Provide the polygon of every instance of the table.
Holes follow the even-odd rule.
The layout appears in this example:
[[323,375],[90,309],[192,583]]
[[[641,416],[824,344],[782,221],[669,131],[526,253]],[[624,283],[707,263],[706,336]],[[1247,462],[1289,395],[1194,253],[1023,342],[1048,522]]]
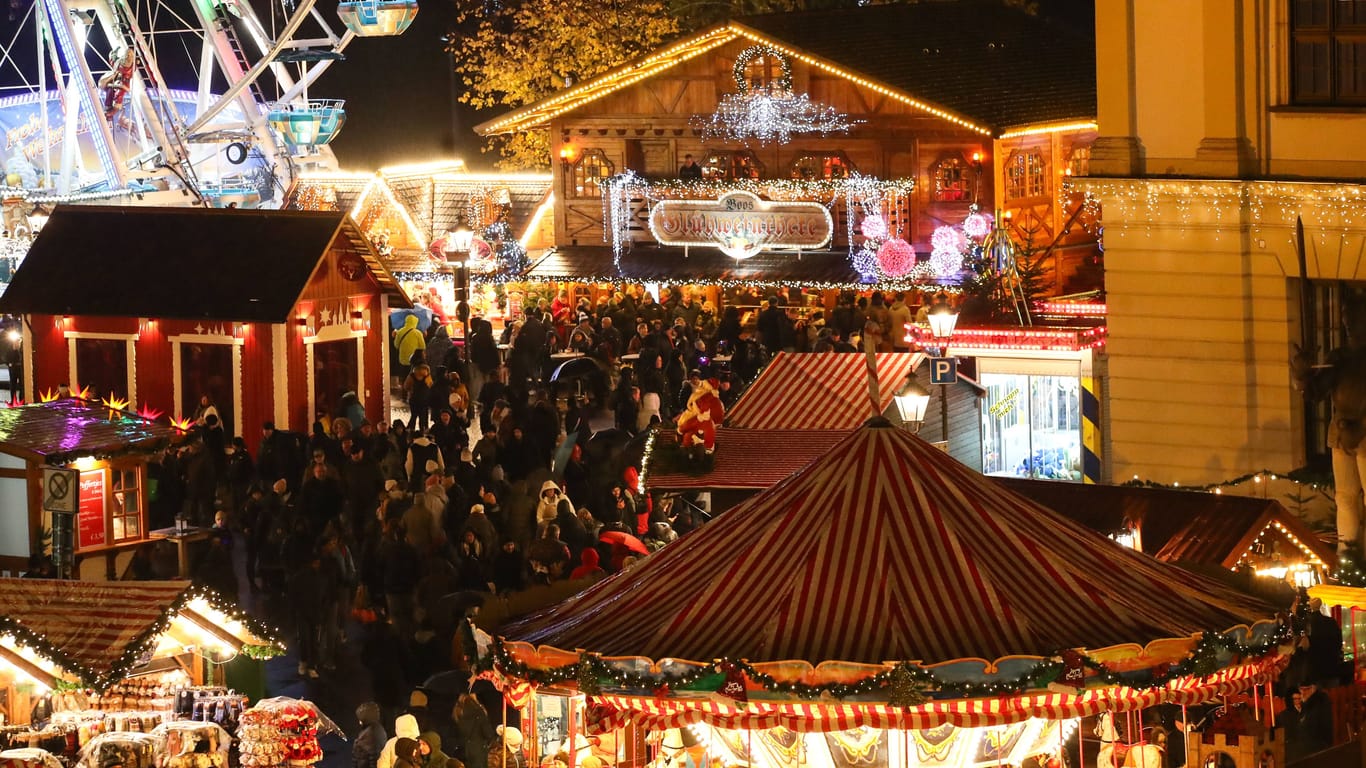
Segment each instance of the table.
[[190,575],[189,544],[194,542],[208,540],[212,534],[212,529],[192,526],[182,531],[174,527],[153,530],[148,532],[149,539],[173,541],[177,546],[178,572],[179,578],[188,579]]

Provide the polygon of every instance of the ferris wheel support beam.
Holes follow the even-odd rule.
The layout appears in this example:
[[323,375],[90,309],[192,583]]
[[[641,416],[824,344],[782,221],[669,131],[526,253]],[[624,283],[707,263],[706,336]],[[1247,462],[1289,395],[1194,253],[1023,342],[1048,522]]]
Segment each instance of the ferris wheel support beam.
[[[215,102],[197,116],[195,120],[186,130],[186,135],[199,132],[230,103],[236,99],[269,68],[280,52],[286,48],[291,37],[308,15],[317,0],[301,0],[294,13],[266,54],[261,59],[239,78],[232,78],[232,84]],[[222,49],[222,33],[210,20],[204,18],[201,8],[203,1],[195,3],[196,13],[200,13],[207,32],[214,36],[219,52],[220,64],[224,58]],[[252,99],[249,114],[259,115],[259,108]]]
[[63,0],[43,0],[43,7],[58,44],[58,51],[73,81],[69,86],[77,92],[81,109],[74,111],[69,109],[65,119],[70,124],[78,123],[80,111],[85,111],[91,129],[90,134],[106,179],[112,189],[125,189],[129,186],[126,171],[116,160],[112,149],[114,145],[113,136],[109,122],[105,119],[102,107],[96,100],[96,83],[84,57],[84,37],[78,49],[72,27],[73,20]]
[[[299,81],[282,95],[280,101],[287,103],[303,94],[310,85],[333,63],[334,59],[326,59],[309,68],[301,77]],[[338,54],[355,38],[355,34],[349,30],[341,36],[334,49]]]

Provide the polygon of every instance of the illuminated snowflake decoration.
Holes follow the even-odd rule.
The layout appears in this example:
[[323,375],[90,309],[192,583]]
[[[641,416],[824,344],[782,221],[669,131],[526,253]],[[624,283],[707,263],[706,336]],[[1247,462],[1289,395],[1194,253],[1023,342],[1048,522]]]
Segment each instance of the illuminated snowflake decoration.
[[786,143],[793,135],[843,133],[859,122],[839,112],[832,107],[813,102],[806,94],[776,93],[750,91],[724,95],[712,116],[695,116],[692,123],[705,140],[716,139],[732,141],[757,140],[763,143],[771,142]]

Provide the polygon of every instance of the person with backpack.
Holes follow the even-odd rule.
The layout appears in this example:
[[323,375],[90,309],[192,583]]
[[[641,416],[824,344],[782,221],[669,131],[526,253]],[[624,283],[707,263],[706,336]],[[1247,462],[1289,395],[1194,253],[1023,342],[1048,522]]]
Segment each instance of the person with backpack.
[[[420,351],[414,353],[411,369],[403,384],[403,391],[410,410],[410,418],[407,426],[410,431],[416,430],[421,433],[426,433],[430,426],[430,394],[433,383],[431,371]],[[416,429],[420,424],[420,430]]]

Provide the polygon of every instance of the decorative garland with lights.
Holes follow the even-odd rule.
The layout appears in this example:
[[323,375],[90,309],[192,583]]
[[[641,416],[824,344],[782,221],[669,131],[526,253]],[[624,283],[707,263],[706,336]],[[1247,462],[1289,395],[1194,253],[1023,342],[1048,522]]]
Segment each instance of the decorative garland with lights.
[[1316,490],[1331,490],[1335,486],[1332,476],[1303,466],[1289,472],[1278,473],[1265,469],[1249,473],[1223,481],[1199,485],[1184,485],[1180,483],[1166,484],[1149,480],[1141,479],[1137,476],[1120,484],[1121,486],[1194,491],[1218,491],[1225,487],[1237,486],[1249,481],[1260,483],[1265,479],[1270,481],[1285,480],[1301,485],[1307,485]]
[[[155,621],[133,639],[107,671],[102,673],[79,662],[47,639],[11,617],[0,615],[0,634],[10,634],[23,646],[32,647],[57,666],[80,679],[79,686],[100,692],[127,676],[154,647],[158,638],[165,633],[178,613],[194,600],[202,599],[226,617],[243,625],[254,635],[268,642],[269,646],[244,645],[241,651],[254,658],[269,658],[267,649],[274,649],[276,656],[284,651],[279,632],[269,628],[237,606],[228,602],[212,590],[201,586],[191,586],[180,593]],[[261,648],[259,657],[253,655],[252,648]]]
[[791,61],[787,55],[775,48],[766,44],[760,43],[744,49],[737,57],[732,69],[732,73],[738,90],[742,93],[748,92],[750,86],[746,76],[746,70],[751,63],[757,59],[765,57],[775,60],[780,63],[780,72],[777,81],[771,84],[784,91],[790,91],[793,84]]
[[723,676],[729,667],[738,670],[765,690],[810,699],[829,697],[840,699],[871,694],[909,680],[921,691],[931,692],[938,698],[969,698],[1007,695],[1040,689],[1057,680],[1067,666],[1062,656],[1074,657],[1102,683],[1144,690],[1166,686],[1174,680],[1194,674],[1204,676],[1217,671],[1217,659],[1221,651],[1245,659],[1260,659],[1293,638],[1291,622],[1280,622],[1269,640],[1245,645],[1234,638],[1215,632],[1203,632],[1187,658],[1175,664],[1134,673],[1117,673],[1086,655],[1070,651],[1057,653],[1057,658],[1041,660],[1031,669],[1013,679],[987,683],[941,680],[932,671],[911,663],[898,663],[855,683],[810,684],[797,682],[782,682],[760,671],[744,660],[722,658],[677,675],[649,675],[620,671],[596,655],[581,651],[578,662],[539,671],[516,659],[500,638],[495,638],[489,655],[481,660],[481,665],[540,687],[573,680],[598,692],[606,685],[624,689],[651,690],[662,696],[671,691],[710,684],[712,677]]
[[245,656],[253,660],[262,661],[278,657],[284,655],[284,650],[275,645],[243,645],[240,652]]

